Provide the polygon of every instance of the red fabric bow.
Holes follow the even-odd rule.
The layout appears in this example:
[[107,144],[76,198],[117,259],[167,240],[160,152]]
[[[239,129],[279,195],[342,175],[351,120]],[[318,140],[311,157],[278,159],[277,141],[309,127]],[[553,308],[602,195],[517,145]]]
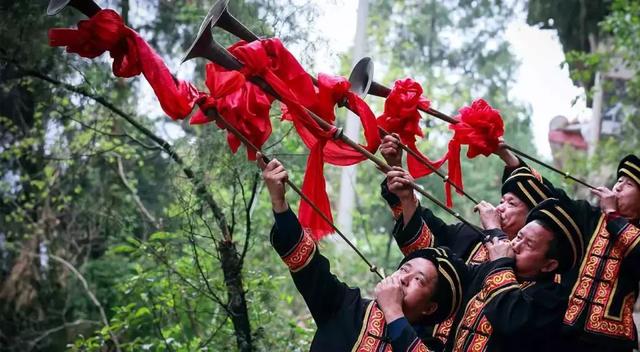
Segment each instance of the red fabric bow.
[[[461,189],[463,188],[460,160],[461,145],[468,145],[467,158],[473,158],[480,155],[488,156],[499,148],[499,139],[504,135],[504,124],[499,111],[494,109],[483,99],[478,99],[474,101],[470,107],[464,107],[459,110],[459,115],[455,118],[460,122],[450,125],[450,129],[454,130],[454,136],[450,141],[448,147],[449,164],[448,165],[450,180],[454,183]],[[448,183],[446,189],[447,198],[451,198],[451,190]]]
[[[320,140],[326,141],[332,137],[335,132],[335,127],[327,131],[321,128],[315,120],[308,115],[301,101],[306,103],[315,102],[315,90],[310,78],[293,56],[282,45],[278,39],[269,39],[248,43],[240,42],[232,46],[229,50],[245,65],[241,71],[246,76],[258,75],[264,79],[274,90],[294,118],[293,122],[298,131],[304,129]],[[302,139],[311,151],[307,163],[307,170],[303,184],[302,191],[322,212],[326,217],[332,221],[332,217],[330,205],[326,191],[322,167],[323,163],[321,153],[324,147],[322,142],[312,141],[303,137]],[[309,229],[316,240],[332,232],[331,226],[324,221],[306,202],[302,201],[299,208],[299,219],[303,227]],[[305,98],[299,98],[293,91],[302,93]]]
[[[323,172],[324,161],[339,165],[350,165],[363,160],[363,156],[342,142],[333,140],[336,129],[333,125],[335,118],[333,108],[337,102],[346,99],[349,105],[358,112],[364,127],[367,143],[365,147],[371,151],[375,151],[380,143],[374,116],[366,103],[349,91],[350,84],[345,79],[322,75],[319,79],[319,87],[316,92],[312,80],[297,61],[276,38],[248,43],[241,42],[233,46],[230,50],[246,66],[241,71],[247,75],[260,75],[275,91],[280,96],[283,103],[283,118],[292,120],[301,138],[310,150],[302,190],[328,219],[332,219],[330,204],[326,191],[326,184]],[[332,227],[323,220],[304,200],[300,205],[299,215],[302,226],[309,229],[316,240],[334,231]],[[321,128],[318,124],[307,112],[305,108],[311,110],[333,126],[328,131]]]
[[[409,171],[413,177],[418,178],[432,173],[432,170],[422,163],[427,162],[437,169],[448,159],[446,154],[441,159],[434,162],[430,160],[417,149],[416,144],[416,137],[424,137],[423,131],[420,127],[419,122],[421,118],[418,108],[426,110],[430,107],[430,101],[422,96],[423,90],[419,83],[409,78],[396,81],[388,97],[386,98],[383,113],[377,120],[378,125],[385,129],[388,133],[397,133],[402,143],[406,145],[415,153],[419,156],[422,161],[417,159],[410,155],[407,156],[407,162]],[[446,201],[450,202],[450,198]]]
[[187,82],[176,79],[171,73],[157,53],[133,30],[125,25],[119,14],[112,10],[107,9],[99,11],[91,19],[79,21],[77,29],[56,28],[49,30],[49,46],[67,46],[67,52],[76,53],[83,57],[94,58],[108,50],[113,60],[113,74],[119,77],[131,77],[142,73],[153,89],[165,113],[174,119],[182,119],[190,114],[196,101],[202,96],[195,86]]
[[[211,108],[216,109],[217,113],[224,117],[227,122],[233,126],[255,146],[260,149],[270,136],[272,130],[269,115],[272,99],[256,86],[246,80],[240,72],[234,71],[227,71],[212,63],[208,63],[206,67],[206,83],[211,95],[199,101],[200,109],[190,120],[190,124],[201,124],[211,122],[210,118],[202,113]],[[236,153],[242,142],[232,133],[228,131],[227,140],[232,152]],[[256,151],[247,147],[247,155],[249,160],[256,160]],[[217,123],[218,127],[224,128],[223,124]]]

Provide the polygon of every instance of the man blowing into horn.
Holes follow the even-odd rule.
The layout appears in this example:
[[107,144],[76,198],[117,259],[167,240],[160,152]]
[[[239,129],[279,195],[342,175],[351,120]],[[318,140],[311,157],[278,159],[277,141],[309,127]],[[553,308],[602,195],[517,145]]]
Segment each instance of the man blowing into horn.
[[[405,170],[401,169],[403,153],[399,146],[399,139],[393,135],[388,135],[383,138],[383,142],[380,148],[381,153],[389,165],[394,166],[394,171],[388,173],[387,178],[381,183],[381,193],[391,209],[394,217],[397,222],[395,232],[403,219],[408,219],[403,214],[403,210],[417,205],[421,218],[429,228],[434,237],[434,246],[447,246],[468,264],[477,264],[485,262],[489,259],[486,248],[482,245],[484,239],[473,229],[463,223],[448,224],[436,216],[430,209],[421,206],[412,200],[407,204],[402,204],[401,199],[389,190],[389,179],[393,177],[402,176],[410,177]],[[543,183],[541,178],[528,170],[520,169],[504,179],[501,189],[501,200],[497,207],[483,201],[476,209],[481,215],[482,224],[484,228],[500,228],[509,239],[514,238],[520,229],[524,226],[528,212],[540,202],[553,196],[552,191]],[[495,153],[507,163],[506,149],[502,148]],[[410,245],[410,243],[403,243],[401,247]],[[409,211],[413,214],[413,208]]]
[[[462,308],[453,321],[448,321],[453,332],[448,338],[445,350],[458,352],[463,351],[529,351],[558,350],[562,320],[567,305],[566,292],[554,279],[557,273],[565,272],[576,266],[583,254],[582,235],[573,218],[557,199],[550,198],[541,202],[528,213],[523,226],[510,241],[497,222],[483,232],[492,241],[485,243],[491,261],[477,265],[469,264]],[[394,236],[398,244],[410,243],[419,246],[415,239],[432,237],[430,228],[424,220],[413,191],[409,186],[412,179],[407,172],[388,172],[389,188],[401,201],[404,220],[395,227]]]
[[[393,179],[412,178],[406,171],[400,168],[403,156],[397,136],[387,135],[383,140],[380,150],[388,164],[394,166],[394,170],[388,173],[381,185],[381,193],[391,209],[396,223],[393,232],[395,236],[405,227],[414,228],[416,232],[403,237],[396,236],[396,241],[403,252],[413,250],[417,247],[446,246],[467,264],[481,264],[489,261],[489,252],[485,243],[487,239],[475,229],[463,223],[448,224],[437,216],[429,209],[420,205],[411,191],[411,197],[405,199],[398,197],[391,189]],[[518,169],[503,180],[500,204],[496,207],[483,201],[476,207],[484,229],[501,229],[501,232],[491,232],[488,237],[498,235],[511,239],[515,238],[517,233],[525,225],[528,212],[542,201],[552,197],[552,192],[542,181],[540,177],[532,173],[527,169]],[[428,328],[428,334],[439,340],[443,346],[452,336],[453,316],[446,321]],[[502,148],[495,153],[507,163],[509,159],[505,149]],[[421,216],[412,216],[415,212]]]
[[427,248],[408,253],[401,262],[397,271],[381,281],[375,288],[375,301],[363,298],[358,288],[350,288],[331,273],[329,261],[319,252],[315,242],[302,228],[297,218],[285,200],[285,181],[288,175],[281,163],[274,159],[266,165],[258,154],[258,162],[263,171],[263,178],[270,194],[275,221],[270,236],[271,243],[289,269],[295,284],[305,301],[317,326],[311,346],[311,351],[380,351],[384,350],[403,351],[430,351],[428,339],[423,340],[419,335],[422,326],[439,322],[456,312],[462,299],[463,279],[459,276],[458,269],[463,264],[449,256],[449,252],[443,249]]
[[[638,283],[640,279],[640,159],[635,155],[627,155],[619,163],[617,170],[617,179],[612,188],[598,187],[592,191],[600,200],[599,207],[594,207],[586,201],[571,199],[563,190],[552,188],[562,202],[566,204],[576,216],[574,221],[584,234],[585,255],[572,271],[563,276],[563,284],[568,292],[569,298],[568,307],[563,320],[566,343],[564,351],[631,351],[638,346],[636,329],[633,319],[633,307],[638,295]],[[511,168],[529,168],[524,162],[512,155]],[[508,167],[504,173],[512,171]]]

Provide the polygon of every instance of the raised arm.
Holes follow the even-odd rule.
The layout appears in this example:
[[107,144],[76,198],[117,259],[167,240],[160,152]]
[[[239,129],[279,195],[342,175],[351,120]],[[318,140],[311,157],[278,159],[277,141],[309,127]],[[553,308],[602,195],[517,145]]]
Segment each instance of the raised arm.
[[[399,146],[400,141],[397,134],[393,134],[384,136],[380,147],[380,151],[387,164],[393,167],[401,167],[403,154]],[[398,220],[402,214],[402,206],[400,200],[397,195],[390,191],[387,184],[387,178],[385,178],[381,184],[381,195],[387,203],[392,213],[394,220]]]
[[296,216],[289,207],[285,199],[285,182],[288,176],[283,166],[275,159],[266,165],[261,159],[261,155],[258,155],[259,165],[263,170],[263,178],[270,194],[275,221],[270,237],[271,244],[288,267],[295,284],[305,301],[314,319],[319,326],[332,317],[340,308],[347,294],[359,296],[359,290],[349,288],[331,273],[329,261],[319,253],[317,246],[309,233],[303,230]]

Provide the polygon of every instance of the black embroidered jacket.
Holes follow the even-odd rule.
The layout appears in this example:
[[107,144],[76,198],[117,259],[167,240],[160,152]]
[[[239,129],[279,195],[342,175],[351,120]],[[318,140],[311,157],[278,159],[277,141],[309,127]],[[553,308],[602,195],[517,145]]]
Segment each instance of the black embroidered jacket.
[[363,299],[359,289],[349,287],[334,276],[330,271],[329,261],[320,254],[310,235],[303,231],[295,214],[290,209],[283,213],[275,214],[276,222],[271,232],[271,243],[288,267],[295,284],[305,301],[317,326],[317,330],[311,345],[311,351],[431,351],[428,347],[428,340],[423,341],[409,324],[403,329],[399,337],[392,340],[388,337],[386,322],[382,311],[373,300]]
[[[467,264],[468,272],[463,274],[470,281],[465,291],[463,304],[456,317],[441,324],[436,330],[436,337],[440,337],[439,332],[444,331],[443,327],[446,323],[451,332],[446,340],[445,351],[555,351],[558,340],[563,315],[566,309],[566,296],[561,286],[555,282],[553,275],[538,278],[534,281],[517,280],[514,270],[515,260],[508,258],[498,260],[477,265]],[[393,234],[401,247],[417,242],[431,232],[427,223],[422,217],[423,211],[419,208],[407,224]],[[501,230],[491,230],[483,232],[490,237],[507,237]]]
[[[403,232],[404,221],[402,215],[402,209],[399,198],[387,189],[386,178],[381,184],[381,194],[391,209],[393,216],[396,221],[393,231],[393,235],[403,254],[406,255],[415,250],[428,247],[443,246],[447,247],[468,265],[485,263],[489,259],[487,251],[482,241],[483,236],[469,226],[463,223],[447,224],[438,217],[434,215],[432,211],[419,205],[415,213],[421,216],[413,216]],[[444,345],[451,333],[454,317],[450,317],[442,323],[429,327],[427,333],[431,336],[436,338]]]
[[[420,206],[417,211],[429,230],[431,243],[415,243],[415,239],[410,238],[404,239],[402,243],[398,243],[404,253],[413,249],[413,247],[418,247],[422,248],[432,246],[447,247],[467,264],[479,264],[488,261],[488,255],[482,241],[482,237],[479,233],[463,223],[447,224],[427,208]],[[393,216],[396,221],[395,227],[392,233],[397,234],[403,225],[402,216],[402,209],[399,198],[387,189],[386,178],[381,184],[381,194],[391,209]],[[423,241],[427,241],[426,237]]]
[[[638,294],[638,282],[640,278],[640,230],[637,224],[632,224],[626,219],[616,216],[606,216],[599,208],[591,206],[587,201],[571,199],[563,190],[553,187],[547,179],[546,184],[551,187],[561,201],[568,206],[577,225],[583,233],[585,254],[578,266],[562,276],[562,283],[569,296],[568,306],[563,321],[565,333],[571,338],[577,338],[587,343],[608,348],[632,350],[637,347],[637,335],[633,317],[633,307]],[[505,174],[511,171],[505,168]]]

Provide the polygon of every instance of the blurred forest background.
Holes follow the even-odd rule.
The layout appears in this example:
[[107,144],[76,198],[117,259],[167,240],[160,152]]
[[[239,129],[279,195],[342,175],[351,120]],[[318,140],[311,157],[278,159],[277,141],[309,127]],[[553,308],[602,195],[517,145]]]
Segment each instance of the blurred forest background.
[[[112,76],[108,54],[91,61],[46,45],[48,28],[74,26],[83,16],[71,8],[54,17],[45,17],[46,1],[1,1],[0,46],[0,350],[5,351],[255,351],[307,351],[315,326],[283,263],[268,243],[272,219],[270,204],[255,165],[247,161],[243,150],[233,156],[226,145],[226,134],[213,124],[198,126],[171,120],[160,111],[143,78],[119,79]],[[535,155],[529,117],[530,107],[509,97],[518,64],[503,34],[515,11],[527,11],[530,24],[558,31],[574,81],[591,92],[596,75],[621,60],[636,73],[640,62],[640,4],[634,0],[585,1],[429,0],[370,0],[367,46],[385,85],[409,75],[423,84],[426,95],[443,111],[453,111],[481,96],[501,111],[507,127],[504,139]],[[112,0],[99,2],[100,6],[114,9],[159,52],[172,71],[204,88],[204,59],[178,66],[212,0]],[[258,35],[280,37],[306,67],[314,67],[314,53],[325,50],[322,29],[314,26],[318,5],[296,0],[233,0],[229,10]],[[390,238],[391,216],[378,192],[382,175],[367,161],[359,166],[352,236],[362,252],[388,273],[401,257]],[[566,151],[564,167],[572,173],[588,179],[604,173],[611,180],[619,157],[638,149],[638,109],[627,109],[621,134],[602,140],[590,156]],[[273,110],[273,133],[264,150],[284,162],[296,184],[301,185],[307,151],[289,124],[281,121]],[[323,239],[320,248],[331,259],[333,271],[349,285],[361,287],[368,296],[378,280],[338,238]],[[497,157],[463,159],[466,190],[475,197],[496,203],[499,199],[501,163]],[[450,134],[444,124],[429,119],[424,126],[428,136],[418,146],[432,158],[443,154]],[[329,193],[335,208],[340,168],[325,166]],[[635,107],[640,100],[640,80],[636,74],[627,82],[625,98]],[[442,181],[429,176],[419,182],[443,200]],[[605,37],[611,50],[597,51],[589,46],[591,37]],[[475,222],[469,201],[457,197],[456,208]],[[333,74],[349,75],[351,55],[343,52],[341,70]],[[382,112],[382,99],[367,98],[377,115]],[[219,33],[215,36],[226,44],[234,43],[233,37]],[[297,206],[299,200],[289,191],[290,203]],[[559,184],[564,181],[542,169]],[[341,110],[340,125],[347,116]],[[564,186],[576,192],[574,183]]]

